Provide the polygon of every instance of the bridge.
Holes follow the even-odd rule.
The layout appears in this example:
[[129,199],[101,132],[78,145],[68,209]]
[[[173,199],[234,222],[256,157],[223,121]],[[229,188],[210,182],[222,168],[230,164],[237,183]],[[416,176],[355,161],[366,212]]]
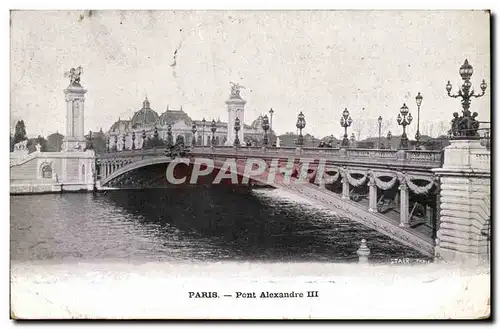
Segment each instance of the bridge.
[[[438,185],[436,174],[431,170],[442,167],[443,157],[441,151],[398,150],[304,148],[278,148],[217,146],[211,147],[194,146],[188,149],[185,156],[189,162],[176,165],[184,169],[186,175],[190,173],[197,159],[210,159],[216,171],[227,169],[223,167],[227,159],[235,159],[239,184],[245,175],[245,162],[249,159],[263,159],[267,165],[266,171],[261,174],[247,177],[247,181],[284,189],[327,208],[335,210],[339,215],[347,217],[417,250],[427,256],[434,256],[434,241],[436,234]],[[174,159],[165,148],[129,150],[107,153],[98,157],[96,161],[96,166],[100,188],[129,188],[162,187],[169,186],[165,175],[168,164]],[[277,174],[271,182],[267,179],[274,160],[277,165]],[[284,180],[287,169],[292,173],[290,181]],[[306,174],[306,180],[299,180],[301,170]],[[324,166],[324,170],[318,170],[318,166]],[[291,161],[293,167],[288,166]]]
[[[172,169],[172,176],[183,176],[198,184],[227,183],[239,185],[264,185],[284,189],[332,210],[413,248],[425,255],[450,261],[485,260],[490,258],[491,186],[489,135],[485,144],[481,141],[478,114],[469,110],[470,99],[485,96],[486,82],[481,83],[482,94],[478,95],[471,91],[470,79],[473,70],[466,60],[459,70],[464,82],[458,94],[451,94],[452,84],[445,85],[449,97],[462,98],[462,116],[454,112],[450,133],[450,144],[442,151],[408,150],[408,138],[405,131],[408,109],[404,103],[398,116],[398,124],[403,126],[401,150],[350,148],[347,138],[347,127],[351,124],[347,108],[343,113],[341,124],[345,131],[342,148],[239,147],[244,137],[241,127],[245,102],[241,97],[238,85],[233,85],[227,104],[229,116],[227,127],[227,143],[235,146],[193,146],[186,149],[170,148],[152,148],[145,142],[151,137],[158,142],[157,126],[143,122],[148,128],[155,127],[149,138],[143,128],[140,143],[135,137],[136,130],[118,140],[117,134],[107,142],[107,148],[113,150],[99,156],[85,147],[87,141],[83,133],[84,88],[73,79],[64,91],[68,109],[66,118],[69,135],[65,137],[63,152],[35,152],[30,154],[21,142],[11,155],[11,194],[42,193],[64,191],[91,191],[96,189],[118,189],[168,187],[167,173]],[[249,173],[247,164],[254,160],[264,162],[263,171]],[[304,114],[300,112],[296,126],[300,132],[297,145],[302,145],[302,130],[305,126]],[[270,126],[266,115],[261,123],[265,142]],[[172,127],[167,123],[166,130],[169,144],[173,144]],[[211,174],[200,177],[196,173],[203,169],[210,168]],[[214,119],[211,129],[213,145],[217,126]],[[194,137],[198,130],[197,123],[193,122],[191,131]],[[205,144],[205,123],[203,119],[201,139]],[[147,99],[141,113],[151,111]],[[73,117],[78,111],[81,115]]]

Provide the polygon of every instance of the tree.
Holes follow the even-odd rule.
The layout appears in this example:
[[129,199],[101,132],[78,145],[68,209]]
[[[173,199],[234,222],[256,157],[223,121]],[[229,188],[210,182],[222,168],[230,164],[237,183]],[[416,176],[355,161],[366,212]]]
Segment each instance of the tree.
[[60,152],[62,149],[62,145],[64,137],[62,134],[58,133],[54,133],[52,134],[47,136],[47,144],[46,146],[47,152]]
[[42,152],[46,152],[47,148],[47,140],[43,137],[40,134],[37,138],[37,139],[36,143],[40,145],[41,146],[40,151]]
[[444,121],[440,121],[438,125],[438,135],[447,135],[448,131],[451,127],[450,123]]
[[[365,124],[367,127],[368,133],[367,131],[368,136],[366,137],[378,137],[379,127],[378,119],[372,120],[374,119],[367,119],[366,121],[365,119]],[[360,140],[360,138],[358,135],[358,140]]]
[[27,135],[24,121],[22,120],[21,120],[16,123],[14,137],[14,144],[16,144],[22,141],[27,140]]
[[[361,139],[361,135],[365,129],[367,125],[367,123],[361,118],[356,118],[358,119],[353,119],[352,126],[352,128],[355,134],[356,138],[356,140],[360,140]],[[348,137],[349,139],[349,135],[348,133]]]
[[90,131],[85,137],[89,143],[87,143],[90,147],[90,143],[92,144],[92,148],[95,152],[97,154],[101,154],[105,153],[107,149],[106,142],[106,137],[104,133],[103,133],[101,129],[100,131],[96,133],[92,132],[92,139],[90,142]]

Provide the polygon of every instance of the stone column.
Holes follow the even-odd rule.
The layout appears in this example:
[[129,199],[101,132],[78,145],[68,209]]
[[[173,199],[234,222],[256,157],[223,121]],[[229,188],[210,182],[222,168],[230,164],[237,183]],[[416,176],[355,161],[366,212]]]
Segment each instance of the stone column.
[[374,174],[370,174],[368,185],[369,187],[369,211],[372,212],[377,212],[377,201],[378,197],[377,193],[378,191],[373,175]]
[[450,140],[451,145],[444,149],[444,163],[442,168],[432,169],[440,179],[440,199],[439,228],[437,235],[436,258],[448,261],[488,261],[490,240],[491,193],[490,187],[491,183],[490,168],[491,151],[480,145],[480,140]]
[[348,174],[347,170],[343,170],[341,174],[342,176],[342,181],[341,179],[342,185],[342,199],[349,199],[350,186],[349,183],[347,176]]
[[399,226],[404,227],[408,227],[409,225],[409,196],[408,187],[406,183],[405,182],[401,182],[399,187],[400,193],[400,222]]

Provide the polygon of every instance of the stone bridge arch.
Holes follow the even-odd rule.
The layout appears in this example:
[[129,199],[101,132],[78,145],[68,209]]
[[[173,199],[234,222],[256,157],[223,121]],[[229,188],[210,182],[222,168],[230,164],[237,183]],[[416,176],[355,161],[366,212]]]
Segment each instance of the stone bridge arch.
[[[266,173],[265,171],[262,176],[252,176],[247,178],[252,180],[266,184],[275,188],[282,188],[302,198],[305,198],[321,206],[334,210],[339,216],[346,217],[367,227],[368,227],[418,251],[424,255],[430,257],[434,256],[434,241],[413,231],[408,227],[402,227],[388,220],[382,214],[372,211],[349,199],[342,195],[338,195],[322,187],[304,180],[293,177],[286,181],[283,175],[278,172],[276,174],[277,178],[272,181],[265,179]],[[105,187],[122,175],[135,170],[157,164],[166,164],[172,162],[173,158],[165,156],[161,157],[147,158],[126,164],[101,181],[101,186]],[[327,166],[328,179],[333,180],[337,180],[346,173],[345,168],[338,166]],[[214,159],[206,158],[213,161],[213,169],[223,169],[224,159]],[[237,176],[246,177],[241,163],[236,160],[237,164]],[[188,157],[190,163],[195,159]],[[311,178],[312,174],[308,172],[308,178]]]

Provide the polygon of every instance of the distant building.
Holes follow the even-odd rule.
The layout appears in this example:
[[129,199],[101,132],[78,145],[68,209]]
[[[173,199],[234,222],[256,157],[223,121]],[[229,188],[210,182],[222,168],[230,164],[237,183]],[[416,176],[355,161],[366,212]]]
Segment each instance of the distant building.
[[[141,148],[143,134],[148,138],[153,138],[155,129],[158,133],[158,137],[163,140],[167,140],[168,125],[170,125],[174,142],[179,135],[183,136],[187,145],[191,145],[193,138],[192,128],[194,123],[196,127],[195,140],[196,138],[196,145],[211,145],[212,133],[212,120],[203,121],[198,119],[193,119],[183,110],[182,106],[178,109],[173,109],[168,106],[163,113],[159,114],[151,108],[150,101],[146,98],[143,102],[142,108],[135,112],[129,120],[118,119],[110,128],[106,134],[110,145],[114,145],[116,140],[118,150],[122,148],[123,138],[125,135],[125,148],[130,149],[132,145],[132,134],[135,133],[135,148]],[[243,137],[242,144],[247,141],[258,143],[262,140],[264,133],[262,127],[262,116],[260,116],[250,124],[252,125],[242,124],[240,133]],[[234,140],[228,143],[228,136],[234,136],[234,131],[228,132],[228,123],[219,119],[214,121],[216,129],[215,134],[215,145],[232,145]]]

